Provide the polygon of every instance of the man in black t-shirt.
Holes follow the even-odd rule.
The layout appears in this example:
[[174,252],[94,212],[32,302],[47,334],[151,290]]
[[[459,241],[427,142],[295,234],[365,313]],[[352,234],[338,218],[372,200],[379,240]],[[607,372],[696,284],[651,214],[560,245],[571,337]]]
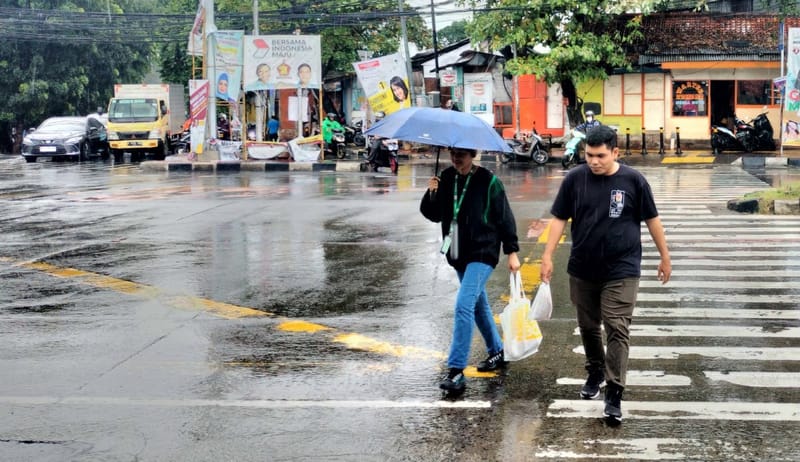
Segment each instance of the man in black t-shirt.
[[[619,152],[616,132],[608,126],[598,126],[589,131],[586,140],[586,163],[570,171],[564,179],[551,209],[554,217],[541,264],[541,277],[544,282],[550,282],[553,270],[552,256],[568,220],[572,220],[571,228],[572,245],[567,271],[570,277],[570,299],[576,307],[578,324],[585,352],[588,377],[580,393],[583,399],[593,399],[599,396],[601,383],[606,382],[604,415],[610,424],[620,424],[622,417],[620,402],[626,379],[629,345],[629,330],[638,291],[642,253],[641,240],[641,221],[645,222],[660,255],[657,276],[662,283],[668,282],[671,274],[671,262],[664,232],[649,184],[639,172],[617,162]],[[601,321],[605,327],[607,350],[603,348]]]

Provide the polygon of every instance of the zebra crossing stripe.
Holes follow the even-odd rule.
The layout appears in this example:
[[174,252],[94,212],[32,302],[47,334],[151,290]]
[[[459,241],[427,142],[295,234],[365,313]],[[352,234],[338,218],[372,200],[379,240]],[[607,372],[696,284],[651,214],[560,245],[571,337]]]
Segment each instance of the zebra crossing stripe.
[[[796,307],[798,295],[784,295],[776,294],[754,295],[744,294],[710,293],[682,292],[670,293],[640,292],[637,297],[637,302],[670,303],[688,304],[711,303],[736,303],[749,304],[758,303],[766,305],[774,306],[778,304],[789,304]],[[784,289],[789,288],[785,285]]]
[[779,388],[797,388],[800,384],[800,373],[792,372],[767,372],[745,371],[728,371],[724,372],[714,371],[703,371],[704,375],[710,380],[730,383],[736,385],[750,387]]
[[[679,401],[633,401],[623,400],[623,411],[624,419],[672,420],[720,420],[743,421],[787,421],[800,422],[800,403],[750,402],[713,402]],[[604,404],[602,400],[554,400],[547,410],[547,416],[557,418],[597,418],[602,416]]]
[[[718,269],[710,270],[687,270],[683,269],[676,274],[680,277],[701,277],[705,278],[712,277],[716,279],[723,278],[787,278],[800,279],[800,269],[796,270],[752,270],[750,271],[738,269],[732,270],[722,270]],[[653,277],[657,276],[657,270],[644,269],[640,272],[642,277]],[[678,284],[683,285],[683,280]],[[774,262],[769,266],[775,266]],[[693,262],[692,266],[698,265]],[[769,264],[771,262],[764,262]],[[673,264],[673,270],[675,265]]]
[[[630,346],[629,359],[644,359],[648,360],[661,359],[672,360],[691,355],[721,359],[734,360],[767,361],[800,361],[800,347],[731,347],[709,346]],[[577,346],[572,351],[578,354],[586,355],[582,346]]]
[[[750,260],[754,258],[775,258],[774,265],[792,265],[792,262],[786,259],[793,257],[800,257],[800,250],[771,250],[767,251],[761,250],[752,250],[747,252],[737,251],[719,251],[715,250],[712,255],[704,255],[705,258],[711,258],[715,259],[726,258],[746,258],[749,260],[742,260],[743,263],[756,264]],[[677,251],[670,251],[671,258],[686,257],[698,257],[698,250],[688,251],[675,250]],[[660,256],[657,252],[643,251],[643,258],[656,258]],[[709,245],[700,245],[696,247],[706,247]],[[730,248],[731,244],[727,243],[726,247]],[[681,248],[689,245],[681,244]],[[726,263],[720,260],[721,265]],[[760,243],[754,246],[761,246]],[[687,260],[687,262],[692,262],[692,260]],[[796,260],[793,264],[797,265]],[[779,248],[784,246],[775,246]]]
[[776,320],[800,320],[800,310],[772,310],[750,309],[703,308],[659,308],[637,307],[634,312],[634,316],[643,318],[654,317],[677,318],[727,319],[753,319]]
[[[625,383],[629,386],[658,387],[666,387],[687,386],[691,385],[691,380],[688,376],[668,374],[663,371],[643,370],[628,370]],[[567,385],[581,387],[584,383],[586,378],[575,378],[563,377],[556,380],[557,385]]]
[[[746,338],[800,338],[800,327],[780,327],[766,329],[760,326],[716,325],[635,325],[630,326],[630,335],[638,337],[723,337]],[[574,335],[580,335],[579,327],[574,329]]]
[[[791,289],[793,283],[784,281],[776,282],[772,281],[750,280],[743,281],[723,280],[675,280],[673,285],[679,286],[680,290],[691,289],[724,289],[728,291],[735,289],[744,290],[749,290],[768,289],[772,290]],[[652,279],[642,279],[639,283],[639,288],[673,288],[670,286],[666,286],[660,281]],[[679,278],[681,276],[678,272],[675,276]]]

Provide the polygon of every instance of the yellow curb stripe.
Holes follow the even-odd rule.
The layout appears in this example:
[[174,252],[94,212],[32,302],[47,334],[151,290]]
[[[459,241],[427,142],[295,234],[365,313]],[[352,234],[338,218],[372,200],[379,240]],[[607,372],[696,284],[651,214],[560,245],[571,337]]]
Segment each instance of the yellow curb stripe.
[[697,163],[702,164],[709,163],[713,163],[715,158],[710,156],[689,156],[687,157],[666,157],[660,162],[663,164],[688,164]]
[[398,357],[405,357],[427,359],[431,358],[440,360],[448,358],[445,354],[437,351],[416,347],[404,346],[376,340],[357,333],[343,333],[335,336],[332,341],[346,345],[349,349],[358,350]]
[[331,330],[331,328],[326,326],[305,321],[299,320],[290,320],[282,323],[278,325],[278,329],[284,331],[290,332],[294,332],[315,333],[321,331],[327,330]]

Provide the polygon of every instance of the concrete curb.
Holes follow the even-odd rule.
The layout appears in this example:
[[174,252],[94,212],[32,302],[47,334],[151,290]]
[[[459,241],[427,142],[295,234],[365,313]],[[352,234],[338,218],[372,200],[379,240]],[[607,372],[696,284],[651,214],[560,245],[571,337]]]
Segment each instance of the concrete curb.
[[800,158],[778,157],[752,156],[742,156],[731,164],[735,165],[739,165],[745,168],[785,168],[790,166],[795,167],[800,166]]
[[360,162],[354,161],[288,162],[252,161],[194,161],[142,161],[139,166],[142,171],[155,173],[170,172],[180,173],[203,172],[222,173],[229,172],[236,173],[244,171],[265,172],[279,172],[294,171],[298,172],[345,171],[360,171]]

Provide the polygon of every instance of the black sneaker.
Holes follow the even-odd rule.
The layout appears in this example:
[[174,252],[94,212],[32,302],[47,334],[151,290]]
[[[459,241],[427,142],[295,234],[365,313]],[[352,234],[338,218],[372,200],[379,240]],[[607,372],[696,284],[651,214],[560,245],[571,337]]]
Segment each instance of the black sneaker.
[[614,384],[610,384],[606,387],[604,403],[605,401],[604,416],[607,423],[612,426],[620,425],[622,421],[621,402],[622,398],[623,388]]
[[439,384],[439,388],[451,392],[459,392],[464,390],[466,385],[466,380],[461,369],[453,369],[451,368],[447,375],[443,378]]
[[504,359],[504,352],[505,351],[501,350],[496,353],[491,355],[485,360],[480,362],[477,366],[477,372],[488,372],[493,371],[502,367],[508,363]]
[[586,381],[580,391],[581,398],[587,400],[596,399],[599,395],[601,386],[605,379],[603,370],[601,370],[590,372]]

